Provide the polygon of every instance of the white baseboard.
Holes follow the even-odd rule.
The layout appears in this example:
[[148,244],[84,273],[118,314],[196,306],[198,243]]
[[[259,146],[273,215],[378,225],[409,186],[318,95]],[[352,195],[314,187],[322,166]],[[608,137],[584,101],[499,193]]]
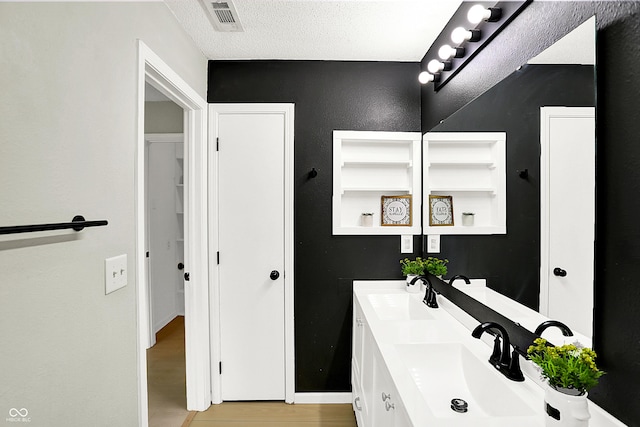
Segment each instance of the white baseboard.
[[155,334],[170,323],[170,322],[178,316],[178,314],[174,312],[155,324],[154,325],[153,329],[154,333]]
[[352,392],[310,392],[308,393],[294,393],[294,404],[333,404],[352,403]]

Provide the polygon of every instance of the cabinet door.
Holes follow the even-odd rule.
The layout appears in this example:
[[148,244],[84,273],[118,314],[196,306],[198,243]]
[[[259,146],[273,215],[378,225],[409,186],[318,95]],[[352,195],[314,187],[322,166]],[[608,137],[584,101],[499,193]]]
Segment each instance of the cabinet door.
[[353,409],[355,414],[358,427],[365,427],[368,420],[368,416],[366,412],[366,408],[361,386],[361,381],[358,374],[356,373],[355,368],[352,367],[352,403]]
[[389,373],[383,360],[376,347],[375,357],[373,362],[374,368],[374,386],[375,392],[371,404],[370,409],[373,427],[412,427],[411,423]]
[[360,306],[354,298],[353,313],[353,331],[352,354],[352,363],[358,374],[360,374],[361,370],[363,354],[363,347],[364,343],[363,334],[363,330],[365,326],[365,319]]

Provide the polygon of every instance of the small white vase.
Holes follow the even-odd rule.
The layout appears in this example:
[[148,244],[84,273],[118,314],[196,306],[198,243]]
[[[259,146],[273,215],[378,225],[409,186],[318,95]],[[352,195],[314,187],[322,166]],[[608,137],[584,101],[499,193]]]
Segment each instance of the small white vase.
[[409,274],[406,278],[406,291],[410,293],[416,293],[420,292],[420,285],[422,282],[422,280],[419,280],[411,284],[412,280],[416,278],[417,276],[418,275]]
[[576,395],[566,394],[547,384],[545,390],[544,406],[545,412],[545,427],[588,427],[590,416],[587,398],[588,394]]

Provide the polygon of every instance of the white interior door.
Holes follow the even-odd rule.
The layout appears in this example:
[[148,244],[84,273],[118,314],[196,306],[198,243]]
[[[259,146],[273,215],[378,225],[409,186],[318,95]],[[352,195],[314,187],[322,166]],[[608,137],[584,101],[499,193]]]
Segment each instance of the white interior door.
[[214,126],[219,145],[218,160],[218,225],[221,388],[221,400],[285,400],[285,287],[289,270],[285,262],[285,220],[286,216],[285,177],[285,143],[288,125],[286,115],[269,112],[269,104],[250,104],[242,111],[237,111],[237,105],[225,113],[224,106],[211,106],[215,110],[219,108]]
[[564,322],[574,330],[589,337],[592,335],[593,305],[595,213],[595,109],[591,107],[541,107],[542,166],[541,181],[542,208],[541,223],[542,234],[541,239],[542,256],[541,263],[541,312],[551,318]]

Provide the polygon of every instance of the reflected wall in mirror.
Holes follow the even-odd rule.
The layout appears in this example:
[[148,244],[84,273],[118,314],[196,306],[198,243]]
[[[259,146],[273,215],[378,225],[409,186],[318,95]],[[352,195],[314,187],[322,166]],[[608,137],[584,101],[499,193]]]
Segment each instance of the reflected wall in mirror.
[[[563,180],[551,179],[540,169],[547,164],[541,161],[541,107],[580,107],[595,111],[595,16],[583,24],[431,130],[435,132],[506,132],[507,224],[507,234],[503,236],[443,236],[441,256],[451,260],[451,274],[464,274],[470,277],[486,278],[489,287],[535,310],[566,323],[579,332],[590,337],[592,333],[593,269],[595,125],[590,130],[578,125],[588,138],[574,138],[585,145],[592,161],[579,160],[575,156],[561,162]],[[577,198],[582,205],[561,205],[558,215],[572,225],[578,224],[572,218],[583,213],[587,218],[581,225],[571,228],[569,236],[582,236],[584,249],[578,250],[575,238],[567,246],[549,238],[557,227],[567,232],[566,227],[541,218],[541,208],[547,210],[551,203],[540,198],[568,192],[584,195]],[[562,257],[572,255],[579,263],[577,267],[562,268],[571,261]],[[569,272],[565,277],[552,275],[555,267]],[[560,182],[573,188],[555,188]],[[526,169],[529,175],[524,179],[519,172]],[[541,184],[550,190],[541,193]],[[577,171],[574,175],[569,170],[573,165]],[[572,282],[573,289],[569,290],[567,282]],[[504,254],[498,258],[488,254]],[[586,274],[578,277],[576,270]],[[578,134],[569,130],[569,136]],[[580,307],[572,311],[568,307]],[[556,121],[551,127],[558,128]]]

